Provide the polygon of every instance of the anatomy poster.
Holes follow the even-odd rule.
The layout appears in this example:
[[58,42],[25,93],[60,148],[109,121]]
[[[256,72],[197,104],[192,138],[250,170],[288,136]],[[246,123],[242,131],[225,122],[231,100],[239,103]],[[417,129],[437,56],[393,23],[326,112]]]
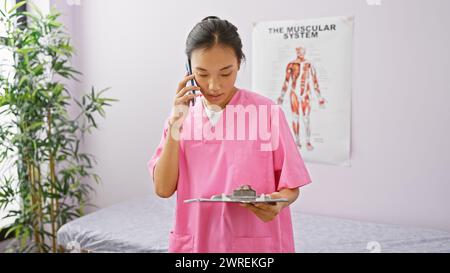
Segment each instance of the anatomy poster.
[[351,87],[352,41],[354,17],[340,17],[301,20],[259,22],[254,24],[253,32],[252,81],[252,90],[266,96],[281,105],[288,121],[296,143],[305,161],[345,166],[350,166],[351,94]]

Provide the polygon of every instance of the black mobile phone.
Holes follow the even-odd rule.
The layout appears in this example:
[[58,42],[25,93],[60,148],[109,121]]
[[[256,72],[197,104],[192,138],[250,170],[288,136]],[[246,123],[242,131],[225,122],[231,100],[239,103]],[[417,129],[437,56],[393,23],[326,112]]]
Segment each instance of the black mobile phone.
[[[191,76],[192,72],[190,60],[189,58],[186,63],[186,70],[189,76],[190,74]],[[198,86],[195,80],[196,79],[192,79],[190,80],[191,86]],[[195,98],[191,99],[190,101],[193,107],[195,104]],[[192,94],[196,94],[195,91],[197,90],[193,90],[189,92]]]

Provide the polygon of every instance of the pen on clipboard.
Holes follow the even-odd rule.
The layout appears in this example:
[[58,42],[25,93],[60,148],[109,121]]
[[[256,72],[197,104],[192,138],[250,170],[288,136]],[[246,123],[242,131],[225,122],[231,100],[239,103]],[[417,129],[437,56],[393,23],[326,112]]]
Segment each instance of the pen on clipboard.
[[[185,67],[186,65],[186,70],[189,76],[190,75],[192,74],[191,63],[190,65],[190,60],[187,60],[186,64]],[[195,81],[195,79],[192,79],[190,80],[191,86],[198,86]],[[193,107],[195,104],[195,98],[192,98],[190,101]],[[197,90],[195,90],[189,91],[193,94],[197,94],[194,92]]]

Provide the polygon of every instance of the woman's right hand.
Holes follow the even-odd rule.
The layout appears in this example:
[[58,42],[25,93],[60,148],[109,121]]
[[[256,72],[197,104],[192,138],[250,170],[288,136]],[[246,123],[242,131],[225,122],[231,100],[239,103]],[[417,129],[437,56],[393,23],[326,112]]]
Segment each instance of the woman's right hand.
[[187,82],[195,78],[193,74],[191,75],[186,75],[183,80],[179,83],[173,103],[172,112],[171,116],[169,119],[170,124],[180,127],[186,118],[189,107],[190,100],[196,97],[201,96],[201,94],[186,94],[190,91],[195,90],[200,90],[200,87],[196,86],[186,86]]

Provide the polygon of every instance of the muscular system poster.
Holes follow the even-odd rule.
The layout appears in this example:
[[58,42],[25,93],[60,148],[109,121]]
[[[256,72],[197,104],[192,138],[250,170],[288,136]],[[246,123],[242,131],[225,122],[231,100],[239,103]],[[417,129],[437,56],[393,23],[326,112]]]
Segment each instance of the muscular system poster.
[[253,54],[252,59],[252,90],[271,98],[281,106],[291,127],[291,131],[305,161],[345,166],[350,166],[351,85],[352,41],[354,18],[346,16],[338,17],[301,20],[259,22],[254,24],[252,39]]

